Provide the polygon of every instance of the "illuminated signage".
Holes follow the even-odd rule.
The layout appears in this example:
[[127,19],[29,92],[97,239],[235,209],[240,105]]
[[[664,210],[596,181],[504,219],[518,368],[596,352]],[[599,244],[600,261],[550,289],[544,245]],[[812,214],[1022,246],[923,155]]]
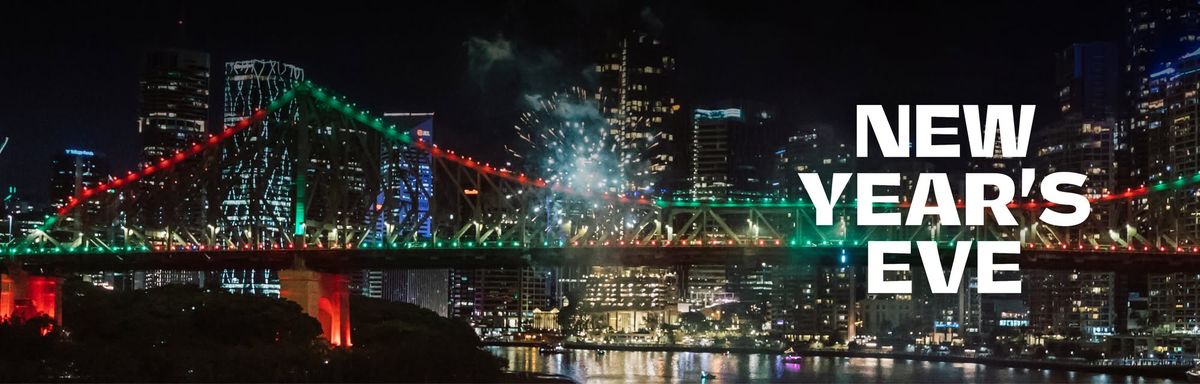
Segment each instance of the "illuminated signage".
[[742,110],[737,108],[728,108],[726,109],[713,110],[701,109],[696,109],[694,114],[696,118],[709,119],[742,119]]
[[1029,325],[1029,320],[1009,319],[1001,319],[998,323],[999,326],[1004,327],[1025,327]]
[[464,195],[477,195],[479,194],[479,190],[475,189],[466,189],[463,191]]
[[89,157],[94,156],[94,152],[90,151],[73,149],[66,149],[65,152],[66,154],[74,156],[85,156]]
[[934,323],[934,327],[937,328],[954,328],[956,329],[960,327],[958,322],[947,322],[935,321]]

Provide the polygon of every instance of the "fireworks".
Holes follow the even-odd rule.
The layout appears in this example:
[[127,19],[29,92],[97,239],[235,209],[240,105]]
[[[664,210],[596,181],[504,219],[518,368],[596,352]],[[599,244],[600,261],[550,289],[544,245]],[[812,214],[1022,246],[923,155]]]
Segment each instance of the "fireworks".
[[610,127],[601,114],[602,99],[598,96],[590,95],[582,88],[574,87],[564,92],[558,92],[546,97],[539,95],[525,97],[531,109],[523,114],[515,128],[518,139],[515,145],[507,149],[527,173],[542,176],[550,183],[560,183],[580,191],[603,192],[616,191],[624,184],[621,176],[615,144]]

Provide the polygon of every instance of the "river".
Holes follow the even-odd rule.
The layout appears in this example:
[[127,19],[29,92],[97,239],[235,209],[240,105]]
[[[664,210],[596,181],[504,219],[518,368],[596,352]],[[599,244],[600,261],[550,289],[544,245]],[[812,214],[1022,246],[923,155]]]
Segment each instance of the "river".
[[763,354],[728,354],[676,352],[610,351],[602,356],[591,350],[568,350],[566,354],[543,355],[534,347],[486,347],[490,352],[507,360],[509,370],[564,375],[582,383],[700,383],[701,372],[706,371],[717,376],[709,382],[764,383],[803,382],[834,383],[858,383],[931,382],[954,383],[974,382],[1067,383],[1143,383],[1172,382],[1160,379],[1054,370],[998,367],[969,363],[929,362],[872,358],[810,357],[801,360],[785,362],[778,356]]

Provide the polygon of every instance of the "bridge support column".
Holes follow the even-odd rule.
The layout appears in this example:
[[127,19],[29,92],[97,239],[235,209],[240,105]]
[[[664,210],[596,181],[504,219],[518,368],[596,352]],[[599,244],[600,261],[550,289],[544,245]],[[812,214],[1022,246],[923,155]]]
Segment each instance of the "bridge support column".
[[12,318],[24,320],[43,314],[55,319],[59,326],[62,322],[62,297],[61,290],[63,279],[59,277],[31,275],[16,267],[10,266],[8,273],[0,274],[0,318],[8,319]]
[[307,314],[317,319],[321,325],[324,337],[334,346],[352,346],[351,339],[348,280],[344,275],[311,270],[305,267],[302,259],[297,259],[293,267],[279,271],[279,277],[281,286],[280,293],[281,297],[298,303]]

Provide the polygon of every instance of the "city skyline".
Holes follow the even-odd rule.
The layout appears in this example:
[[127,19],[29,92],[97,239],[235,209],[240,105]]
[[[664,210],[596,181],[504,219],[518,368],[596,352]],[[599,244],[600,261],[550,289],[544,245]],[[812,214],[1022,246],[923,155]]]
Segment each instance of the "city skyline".
[[[27,107],[0,120],[13,140],[0,162],[0,183],[12,184],[39,200],[46,182],[19,170],[45,169],[46,152],[34,151],[29,130],[6,127],[38,127],[37,132],[49,132],[57,147],[86,147],[109,155],[118,170],[140,162],[131,147],[138,141],[132,120],[138,111],[135,92],[125,84],[136,83],[145,51],[175,47],[208,51],[214,64],[245,59],[269,59],[295,63],[321,75],[315,80],[357,96],[374,109],[426,110],[436,112],[446,133],[438,140],[498,163],[507,157],[487,142],[506,141],[507,129],[524,109],[523,95],[548,93],[573,85],[589,86],[584,70],[602,61],[589,47],[625,26],[658,30],[672,55],[685,64],[676,76],[679,98],[687,107],[741,98],[776,104],[787,131],[797,131],[805,125],[850,125],[855,103],[925,102],[1036,103],[1050,105],[1049,85],[999,79],[1052,78],[1055,53],[1071,43],[1119,39],[1122,7],[1113,3],[1081,8],[1059,5],[1039,17],[1062,19],[1046,24],[1054,33],[1037,33],[1005,24],[1022,10],[1009,5],[990,10],[996,17],[967,20],[940,20],[921,7],[885,11],[871,7],[856,10],[865,20],[854,28],[822,22],[794,23],[766,10],[720,4],[613,4],[585,2],[567,5],[496,4],[500,13],[519,20],[546,16],[556,22],[517,29],[474,15],[452,21],[472,25],[423,29],[447,31],[439,34],[371,29],[371,20],[336,21],[340,27],[318,35],[304,30],[278,44],[265,44],[232,32],[238,20],[215,17],[215,7],[191,3],[130,8],[143,18],[113,26],[86,17],[87,6],[66,7],[58,12],[58,23],[72,22],[77,28],[102,27],[92,46],[51,53],[39,47],[68,44],[69,29],[30,34],[55,24],[18,20],[5,24],[31,36],[20,43],[30,59],[58,55],[103,57],[98,67],[49,75],[54,66],[29,66],[7,61],[1,73],[10,74],[14,85],[41,78],[40,91],[85,97],[105,105],[105,114],[85,114],[69,109],[51,113],[47,102],[34,103],[43,93],[4,102]],[[947,23],[965,32],[955,39],[933,38],[945,44],[915,44]],[[828,7],[792,16],[805,20],[822,13],[844,13],[854,8]],[[290,22],[285,17],[263,19],[259,28],[274,30]],[[605,32],[593,37],[572,27],[579,21]],[[738,18],[762,18],[755,28],[735,28]],[[373,36],[368,41],[345,45],[347,36]],[[878,50],[844,50],[844,46],[885,46]],[[211,112],[209,126],[220,125],[219,113]],[[315,44],[296,45],[294,40],[312,40]],[[213,73],[212,84],[220,84],[220,73]],[[433,58],[449,65],[428,65]],[[209,103],[218,108],[222,101],[215,98]],[[92,53],[101,46],[111,53]],[[886,56],[888,66],[875,65]]]
[[[311,348],[267,376],[339,381],[384,374],[379,364],[431,378],[568,372],[570,381],[623,373],[605,353],[685,351],[701,359],[677,370],[658,377],[789,381],[829,355],[838,370],[856,366],[856,358],[888,359],[872,372],[902,382],[945,373],[909,374],[890,359],[1037,368],[1056,374],[1083,370],[1115,379],[1200,376],[1200,143],[1200,2],[1128,0],[1119,4],[1055,4],[1030,13],[1027,5],[823,5],[797,11],[758,3],[487,3],[444,19],[454,5],[416,4],[399,14],[347,4],[311,21],[308,6],[264,7],[261,16],[207,3],[130,4],[126,14],[102,21],[84,16],[91,6],[58,7],[61,30],[27,21],[29,63],[0,61],[21,92],[0,95],[0,130],[10,141],[0,156],[0,224],[0,339],[26,331],[29,342],[103,344],[114,332],[89,333],[106,305],[179,327],[181,337],[212,335],[214,351],[247,340],[270,363],[280,348]],[[185,353],[195,345],[149,325],[115,347]],[[61,356],[31,378],[135,377]],[[213,360],[184,359],[161,377],[214,378]],[[396,357],[457,348],[467,370],[432,368],[450,356]],[[994,145],[972,132],[979,117],[1004,132]],[[129,18],[123,28],[96,30],[92,44],[78,45],[78,31]],[[453,345],[403,351],[408,342],[452,335]],[[237,332],[213,329],[234,317],[250,319]],[[720,366],[743,357],[762,361],[730,371]],[[45,99],[62,94],[60,108],[47,112]],[[1013,125],[1030,141],[1011,145]],[[87,115],[94,125],[65,129]],[[961,157],[931,152],[935,143]]]

